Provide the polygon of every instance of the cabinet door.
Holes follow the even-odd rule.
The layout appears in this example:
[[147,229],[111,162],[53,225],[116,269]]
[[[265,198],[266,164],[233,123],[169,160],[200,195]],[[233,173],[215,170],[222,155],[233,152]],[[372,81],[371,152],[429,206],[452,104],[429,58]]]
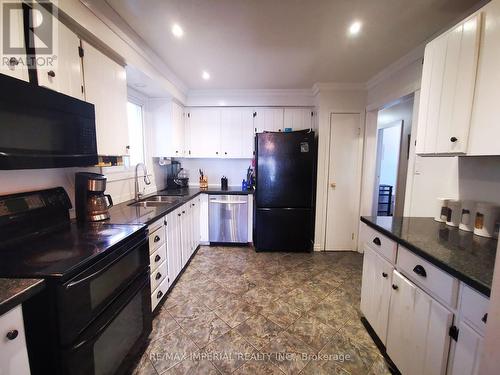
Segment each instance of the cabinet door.
[[461,322],[459,325],[459,334],[454,353],[451,375],[477,375],[479,372],[479,366],[482,350],[483,338],[465,323]]
[[124,68],[88,44],[82,41],[84,52],[83,62],[85,82],[85,96],[87,101],[95,105],[97,138],[98,154],[103,155],[108,155],[119,156],[127,154],[128,138],[127,113],[127,96],[126,73]]
[[172,126],[172,136],[171,141],[174,154],[169,156],[186,156],[185,143],[185,137],[184,114],[184,107],[176,102],[172,102],[172,114],[171,118]]
[[[28,356],[26,346],[25,332],[21,305],[18,306],[0,316],[0,334],[2,338],[0,342],[0,374],[5,375],[13,374],[20,375],[30,375],[30,370]],[[18,333],[17,336],[12,339],[7,339],[7,334],[15,329]]]
[[[57,49],[54,51],[57,55],[57,60],[53,66],[43,66],[37,68],[37,72],[38,84],[51,89],[76,98],[81,100],[85,99],[83,88],[83,84],[82,63],[79,51],[80,45],[80,41],[79,37],[63,24],[54,17],[53,22],[57,22]],[[53,17],[44,7],[38,7],[39,13],[34,13],[35,15],[46,17]],[[35,54],[37,49],[43,47],[43,42],[39,39],[35,37]]]
[[272,131],[277,132],[283,130],[284,116],[284,108],[254,108],[254,132],[259,133],[266,131]]
[[299,130],[312,129],[312,110],[309,108],[284,108],[284,122],[283,129],[290,128],[294,131]]
[[220,138],[221,148],[221,153],[223,157],[232,158],[251,158],[253,154],[253,110],[246,108],[222,108],[221,113]]
[[23,13],[22,8],[18,10],[12,10],[10,14],[10,29],[9,33],[10,39],[10,46],[21,49],[23,53],[19,54],[6,54],[5,57],[9,59],[8,69],[4,66],[0,73],[8,75],[15,78],[23,80],[28,82],[29,80],[27,65],[27,60],[24,37],[24,28]]
[[200,243],[207,244],[209,241],[209,216],[208,212],[209,208],[208,199],[208,194],[200,194],[200,211],[199,215],[200,221]]
[[391,264],[384,260],[372,250],[365,246],[364,252],[361,297],[361,310],[368,321],[382,342],[386,345],[387,333],[387,329],[389,314],[389,306],[391,291],[393,267]]
[[449,350],[450,339],[448,332],[452,322],[453,314],[417,287],[398,272],[393,271],[393,289],[391,294],[387,340],[387,353],[402,373],[410,375],[439,375],[445,373]]
[[167,214],[165,219],[166,223],[166,245],[167,257],[168,271],[170,282],[171,283],[174,281],[177,275],[176,272],[175,247],[175,223],[174,212]]
[[190,149],[192,157],[205,157],[214,158],[220,156],[220,108],[192,108],[188,110],[188,118],[190,133]]

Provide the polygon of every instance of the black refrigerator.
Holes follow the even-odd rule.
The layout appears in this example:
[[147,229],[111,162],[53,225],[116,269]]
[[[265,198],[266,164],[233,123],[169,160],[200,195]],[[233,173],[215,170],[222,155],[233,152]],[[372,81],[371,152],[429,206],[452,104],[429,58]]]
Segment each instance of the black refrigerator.
[[316,174],[317,148],[314,131],[308,130],[291,132],[275,132],[257,133],[256,138],[256,181],[254,227],[254,244],[257,251],[309,251],[313,250],[314,234],[315,206]]

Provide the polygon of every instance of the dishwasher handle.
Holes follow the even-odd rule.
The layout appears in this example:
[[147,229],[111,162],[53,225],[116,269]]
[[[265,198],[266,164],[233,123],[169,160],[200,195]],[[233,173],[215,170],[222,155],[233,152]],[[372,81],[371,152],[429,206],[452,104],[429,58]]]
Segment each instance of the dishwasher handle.
[[212,199],[211,198],[210,203],[227,204],[247,204],[247,201],[230,201],[220,200]]

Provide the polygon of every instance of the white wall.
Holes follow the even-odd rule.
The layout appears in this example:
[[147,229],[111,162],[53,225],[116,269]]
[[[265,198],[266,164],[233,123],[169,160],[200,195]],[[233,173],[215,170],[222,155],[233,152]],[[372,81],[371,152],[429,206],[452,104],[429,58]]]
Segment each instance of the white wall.
[[243,178],[246,180],[247,168],[252,165],[252,159],[215,159],[181,158],[179,159],[175,159],[181,162],[181,166],[189,172],[189,185],[195,187],[199,187],[199,169],[202,169],[204,173],[208,178],[209,185],[215,187],[220,187],[220,180],[222,176],[226,176],[228,179],[228,185],[230,186],[241,187]]

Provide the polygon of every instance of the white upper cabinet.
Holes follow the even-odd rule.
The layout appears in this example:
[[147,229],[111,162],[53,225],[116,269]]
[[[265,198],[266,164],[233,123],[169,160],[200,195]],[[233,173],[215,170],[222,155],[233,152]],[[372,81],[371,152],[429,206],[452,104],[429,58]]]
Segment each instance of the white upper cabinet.
[[191,108],[187,111],[188,115],[187,122],[189,129],[189,139],[187,140],[189,157],[211,157],[213,158],[221,156],[220,145],[221,110],[218,108]]
[[283,129],[291,128],[293,131],[311,129],[312,125],[313,113],[311,108],[284,108],[284,122]]
[[[57,38],[56,36],[57,45],[54,50],[54,53],[57,57],[53,66],[45,65],[37,67],[37,72],[38,84],[51,89],[76,98],[81,100],[85,100],[83,89],[83,84],[82,63],[80,53],[80,41],[79,37],[57,19],[53,18],[53,22],[57,22]],[[43,14],[43,17],[51,17],[51,14],[44,8],[40,6],[36,8],[42,13],[35,12],[34,14],[39,16]],[[40,39],[35,38],[35,52],[37,55],[37,49],[45,47]]]
[[127,98],[126,72],[124,68],[88,44],[82,41],[82,44],[84,52],[83,63],[85,83],[85,95],[86,101],[95,105],[98,155],[104,155],[120,156],[128,154]]
[[266,131],[275,131],[273,132],[283,131],[284,117],[284,108],[254,108],[254,132],[259,133]]
[[22,52],[19,54],[9,54],[9,69],[2,69],[1,73],[26,81],[29,81],[25,43],[24,38],[24,30],[23,13],[22,8],[16,11],[12,11],[10,19],[10,28],[9,35],[10,39],[9,43],[11,47],[19,48]]
[[154,156],[159,157],[179,157],[186,156],[185,137],[185,115],[183,106],[169,99],[150,99],[147,105],[148,111],[151,115],[152,124],[154,131]]
[[253,110],[250,108],[221,108],[221,121],[220,132],[221,152],[223,157],[232,158],[252,158],[254,146],[253,145],[254,138],[253,125]]
[[497,141],[500,136],[500,107],[498,97],[498,92],[500,85],[500,71],[499,67],[500,57],[500,2],[496,1],[492,1],[485,6],[482,10],[483,22],[483,31],[481,39],[480,52],[477,73],[477,77],[469,140],[468,154],[473,156],[480,155],[500,155],[500,142]]
[[474,95],[479,48],[481,25],[481,14],[477,13],[428,44],[425,50],[418,123],[418,130],[416,152],[420,154],[467,154],[468,139]]

